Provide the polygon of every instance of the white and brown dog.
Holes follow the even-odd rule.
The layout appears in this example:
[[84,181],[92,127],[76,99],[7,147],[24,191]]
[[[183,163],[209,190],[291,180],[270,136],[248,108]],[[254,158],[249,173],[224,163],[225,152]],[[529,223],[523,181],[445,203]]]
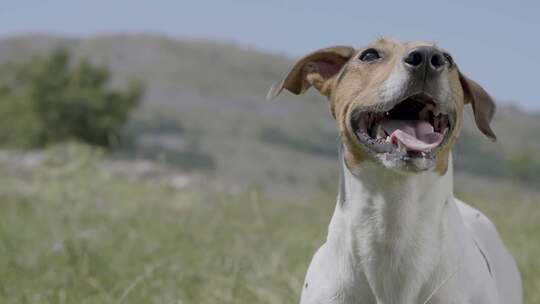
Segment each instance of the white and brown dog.
[[521,278],[515,262],[503,244],[494,226],[485,215],[453,197],[452,163],[450,151],[460,131],[464,105],[471,103],[476,123],[482,133],[495,141],[490,125],[495,107],[491,98],[479,85],[462,74],[450,55],[433,44],[424,42],[402,43],[387,39],[381,39],[360,50],[345,46],[325,48],[305,56],[292,69],[286,78],[270,89],[269,98],[275,97],[284,89],[299,95],[312,86],[329,99],[331,113],[336,120],[342,144],[340,158],[342,171],[337,205],[329,227],[327,240],[314,256],[307,273],[301,299],[302,304],[327,304],[331,303],[356,304],[518,304],[522,303]]

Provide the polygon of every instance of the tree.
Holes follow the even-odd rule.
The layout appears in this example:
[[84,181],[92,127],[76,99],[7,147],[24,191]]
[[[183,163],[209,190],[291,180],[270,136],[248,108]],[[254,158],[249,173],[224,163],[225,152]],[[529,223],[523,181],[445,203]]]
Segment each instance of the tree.
[[78,140],[91,144],[110,148],[117,141],[122,127],[129,117],[130,112],[136,107],[143,93],[143,88],[140,82],[132,80],[124,90],[114,89],[110,86],[110,73],[107,67],[93,65],[85,58],[74,64],[68,49],[59,49],[46,56],[36,57],[28,62],[4,64],[0,69],[0,145],[21,148],[38,148],[54,143],[70,140]]

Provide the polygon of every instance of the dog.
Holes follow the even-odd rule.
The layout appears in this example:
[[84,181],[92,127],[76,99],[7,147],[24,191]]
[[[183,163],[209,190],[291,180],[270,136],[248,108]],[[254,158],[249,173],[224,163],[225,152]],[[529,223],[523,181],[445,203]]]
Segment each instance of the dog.
[[490,126],[496,107],[489,94],[478,84],[461,73],[450,54],[433,43],[423,42],[403,43],[392,39],[382,38],[361,49],[345,46],[337,46],[321,49],[307,55],[298,61],[284,79],[272,86],[267,97],[272,100],[285,89],[298,95],[313,87],[328,99],[331,114],[335,118],[341,142],[340,155],[340,183],[336,207],[329,226],[326,242],[315,253],[306,275],[300,300],[302,304],[522,304],[522,290],[520,273],[513,258],[503,244],[494,225],[486,216],[453,196],[453,176],[451,150],[462,127],[464,106],[472,105],[476,125],[483,134],[494,141],[496,137]]

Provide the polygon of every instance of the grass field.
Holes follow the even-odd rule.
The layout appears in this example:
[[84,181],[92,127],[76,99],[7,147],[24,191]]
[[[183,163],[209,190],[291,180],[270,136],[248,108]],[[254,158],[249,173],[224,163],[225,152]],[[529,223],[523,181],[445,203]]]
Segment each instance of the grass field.
[[[42,166],[29,170],[0,169],[0,303],[297,303],[305,270],[316,247],[323,241],[334,204],[333,194],[322,194],[316,198],[293,203],[272,201],[255,191],[232,195],[179,191],[151,181],[139,181],[113,176],[96,166],[96,153],[75,151],[60,155],[53,151]],[[468,202],[473,201],[495,221],[505,240],[518,260],[524,279],[527,303],[540,303],[540,199],[506,200],[513,196],[507,193],[497,201],[484,201],[476,196],[461,194]]]

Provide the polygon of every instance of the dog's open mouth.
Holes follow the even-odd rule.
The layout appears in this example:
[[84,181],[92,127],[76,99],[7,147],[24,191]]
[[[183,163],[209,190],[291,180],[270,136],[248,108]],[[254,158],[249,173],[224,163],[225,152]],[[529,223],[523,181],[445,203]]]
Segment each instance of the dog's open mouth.
[[358,139],[364,146],[377,153],[399,152],[410,157],[421,157],[433,154],[438,148],[444,144],[451,129],[451,118],[431,97],[424,93],[420,93],[409,97],[399,103],[389,110],[367,110],[354,113],[352,119],[352,125]]

